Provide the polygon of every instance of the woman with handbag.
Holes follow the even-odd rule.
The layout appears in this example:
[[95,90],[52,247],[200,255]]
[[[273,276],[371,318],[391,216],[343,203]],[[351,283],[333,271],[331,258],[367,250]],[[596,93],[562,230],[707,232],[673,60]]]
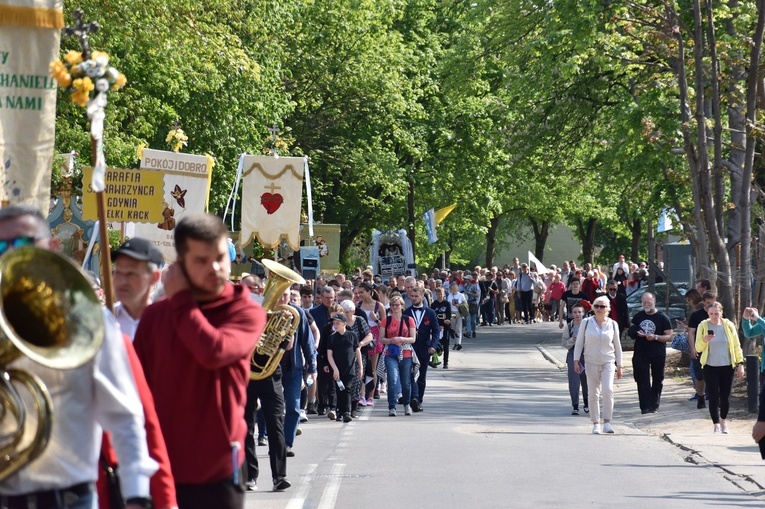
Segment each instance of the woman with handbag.
[[[573,362],[574,348],[579,329],[584,316],[584,308],[579,304],[575,304],[572,309],[573,320],[565,325],[563,329],[561,338],[562,342],[562,346],[568,350],[566,360],[568,368],[568,381],[569,391],[573,408],[571,414],[574,415],[579,415],[579,394],[581,385],[584,407],[584,412],[589,414],[587,377],[585,372],[577,373]],[[580,356],[580,366],[584,366],[584,357]]]
[[399,391],[402,395],[402,399],[405,403],[405,415],[411,415],[411,408],[408,403],[411,399],[411,378],[414,351],[412,346],[416,337],[416,326],[413,317],[403,315],[404,301],[401,296],[397,295],[390,298],[391,313],[382,320],[380,332],[380,342],[385,345],[384,356],[387,375],[388,388],[387,393],[389,416],[396,416],[396,408]]
[[[379,356],[382,353],[384,346],[379,340],[380,323],[386,314],[385,306],[379,302],[376,298],[378,290],[373,290],[372,285],[367,282],[361,282],[358,287],[358,292],[360,299],[358,306],[366,315],[368,325],[373,338],[374,345],[368,349],[368,364],[371,368],[371,380],[365,385],[366,405],[373,406],[374,402],[375,391],[377,384],[377,368]],[[380,290],[387,289],[384,285],[380,285]],[[364,356],[364,348],[362,348],[362,359]]]

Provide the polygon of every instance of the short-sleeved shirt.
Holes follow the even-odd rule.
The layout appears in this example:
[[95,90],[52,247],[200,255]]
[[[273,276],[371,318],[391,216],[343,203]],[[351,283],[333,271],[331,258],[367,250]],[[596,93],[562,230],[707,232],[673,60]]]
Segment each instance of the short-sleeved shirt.
[[357,335],[353,331],[347,330],[343,335],[336,331],[329,336],[327,349],[333,353],[333,357],[341,377],[353,377],[356,373],[356,349],[359,348],[359,340]]
[[[667,330],[672,329],[670,319],[662,312],[658,311],[650,315],[643,311],[639,311],[632,320],[632,324],[636,326],[646,334],[656,334],[661,335]],[[658,357],[666,355],[666,343],[654,340],[650,341],[643,337],[638,336],[635,340],[634,347],[635,352],[641,352],[646,354],[650,357]]]
[[574,294],[571,290],[567,290],[567,291],[563,293],[562,300],[566,306],[566,321],[573,321],[572,308],[582,300],[586,298],[585,293],[581,292]]
[[709,318],[707,311],[703,307],[691,313],[687,325],[687,327],[696,330],[701,322]]

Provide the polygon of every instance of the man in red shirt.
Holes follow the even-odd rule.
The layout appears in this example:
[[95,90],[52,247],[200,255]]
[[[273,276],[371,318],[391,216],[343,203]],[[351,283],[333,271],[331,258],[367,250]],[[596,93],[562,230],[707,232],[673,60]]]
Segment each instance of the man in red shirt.
[[240,285],[235,286],[228,281],[231,263],[227,242],[228,232],[220,218],[206,214],[188,214],[178,224],[174,232],[177,261],[168,268],[164,284],[166,298],[145,309],[136,332],[134,346],[145,371],[147,382],[154,396],[158,416],[165,439],[176,484],[179,509],[244,508],[244,484],[241,472],[244,456],[242,449],[247,429],[244,417],[244,411],[251,356],[266,322],[265,311],[251,300],[248,289]]

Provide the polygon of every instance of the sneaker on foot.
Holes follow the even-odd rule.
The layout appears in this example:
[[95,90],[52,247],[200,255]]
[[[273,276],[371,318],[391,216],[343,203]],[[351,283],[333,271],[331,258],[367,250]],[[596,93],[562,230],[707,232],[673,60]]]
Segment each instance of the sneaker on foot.
[[308,422],[308,419],[306,414],[306,410],[302,409],[299,412],[299,421],[300,423],[304,423]]
[[600,424],[596,423],[593,425],[592,434],[601,434],[601,429]]
[[722,434],[728,434],[729,432],[728,428],[727,423],[725,420],[721,420],[720,428]]
[[245,483],[246,490],[249,491],[256,491],[257,489],[257,482],[255,479],[251,479]]
[[706,408],[705,399],[706,398],[702,395],[703,396],[697,396],[697,409],[702,409]]
[[689,398],[689,401],[693,401],[697,400],[698,396],[698,394],[694,393],[692,397]]
[[295,457],[295,453],[293,451],[291,447],[286,447],[285,457]]
[[603,427],[603,431],[604,433],[613,434],[614,432],[613,428],[610,423],[604,423]]
[[267,445],[266,438],[263,436],[259,436],[258,438],[257,445],[259,446],[263,446]]
[[589,413],[589,407],[586,405],[584,405],[583,409],[585,413]]
[[573,408],[572,413],[571,411],[571,415],[580,415],[579,413],[579,409],[577,408]]
[[458,350],[458,351],[462,349],[462,345],[460,344],[458,344],[456,349]]
[[366,399],[362,398],[360,398],[358,404],[358,405],[363,406],[367,406],[367,404]]
[[394,408],[392,409],[390,409],[388,415],[391,417],[395,417],[396,415],[396,409]]
[[405,405],[404,410],[404,414],[407,416],[412,415],[412,409],[410,405]]
[[342,419],[344,423],[347,423],[352,421],[352,417],[351,414],[347,413],[345,413]]
[[326,416],[331,420],[335,420],[337,416],[334,410],[328,410]]
[[283,491],[291,487],[291,483],[285,478],[281,478],[283,479],[274,479],[274,491]]
[[302,435],[302,429],[298,427],[296,430],[296,436],[298,436]]
[[720,434],[721,432],[721,428],[720,424],[714,424],[713,434]]

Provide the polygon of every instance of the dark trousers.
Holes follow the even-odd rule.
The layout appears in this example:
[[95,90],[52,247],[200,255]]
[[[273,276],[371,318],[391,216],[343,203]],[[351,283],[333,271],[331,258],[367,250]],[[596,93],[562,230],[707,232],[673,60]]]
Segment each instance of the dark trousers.
[[449,350],[451,335],[452,331],[450,327],[445,327],[443,330],[443,334],[440,342],[443,348],[443,364],[445,367],[448,366],[449,358]]
[[412,400],[416,399],[419,403],[422,403],[426,386],[426,377],[430,359],[430,355],[427,347],[419,347],[415,346],[414,351],[417,356],[420,363],[419,373],[419,377],[416,383],[414,383],[414,373],[411,374],[412,388],[412,393],[411,398]]
[[638,394],[641,411],[645,410],[658,409],[660,404],[660,400],[663,384],[666,356],[648,356],[646,353],[635,350],[632,361],[634,378],[637,385]]
[[721,366],[711,366],[707,365],[703,367],[704,379],[709,398],[708,401],[709,412],[714,424],[718,424],[721,418],[726,420],[729,410],[729,401],[733,382],[734,370],[731,365]]
[[238,483],[234,484],[232,478],[228,478],[224,480],[209,484],[176,484],[176,494],[179,509],[209,509],[213,507],[223,509],[243,509],[245,499],[242,476],[240,474]]
[[519,291],[522,317],[525,322],[528,323],[535,317],[533,312],[532,305],[533,289],[528,291]]
[[350,414],[352,406],[351,400],[352,396],[352,388],[356,377],[344,375],[340,375],[340,379],[344,385],[344,390],[337,390],[337,411],[338,416],[342,416],[346,414]]
[[[285,407],[281,367],[277,367],[273,375],[263,380],[250,380],[247,389],[247,401],[245,409],[245,419],[247,423],[248,431],[245,441],[245,459],[247,480],[256,480],[259,475],[259,469],[254,436],[255,428],[257,402],[259,398],[268,433],[270,467],[273,479],[281,479],[286,477],[286,446],[284,432],[284,419]],[[205,507],[218,507],[214,503]]]
[[323,367],[319,367],[317,375],[317,386],[318,409],[320,413],[325,412],[330,409],[334,409],[337,405],[336,398],[336,388],[331,371],[331,366],[329,373],[324,372]]
[[490,325],[494,322],[495,316],[495,301],[493,298],[489,298],[481,307],[481,313],[484,325]]

